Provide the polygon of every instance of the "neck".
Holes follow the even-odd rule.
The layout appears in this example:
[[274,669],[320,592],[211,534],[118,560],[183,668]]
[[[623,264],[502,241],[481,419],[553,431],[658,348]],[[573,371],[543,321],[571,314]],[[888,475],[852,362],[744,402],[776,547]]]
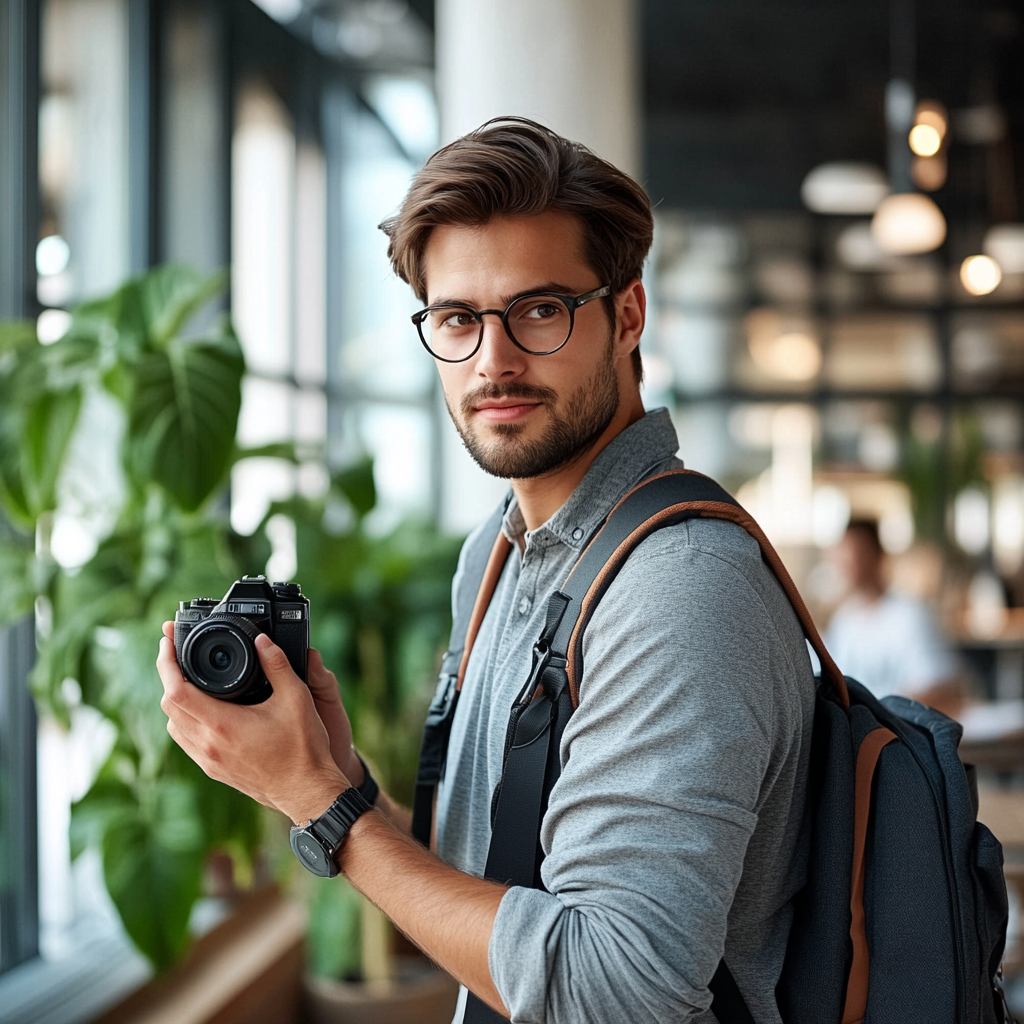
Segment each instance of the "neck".
[[606,429],[588,448],[581,452],[569,463],[541,476],[510,481],[528,532],[536,529],[553,516],[568,499],[583,478],[598,455],[616,436],[632,424],[643,418],[645,412],[638,392],[627,402],[623,402]]

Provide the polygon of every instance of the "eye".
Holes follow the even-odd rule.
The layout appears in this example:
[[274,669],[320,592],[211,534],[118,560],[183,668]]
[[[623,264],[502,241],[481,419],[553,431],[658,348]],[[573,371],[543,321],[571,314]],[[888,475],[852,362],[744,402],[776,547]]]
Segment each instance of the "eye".
[[465,311],[456,311],[448,313],[440,323],[440,327],[451,329],[463,329],[471,326],[475,324],[475,318],[469,313]]
[[559,306],[550,302],[540,302],[524,311],[523,315],[525,318],[543,320],[559,315],[560,311]]

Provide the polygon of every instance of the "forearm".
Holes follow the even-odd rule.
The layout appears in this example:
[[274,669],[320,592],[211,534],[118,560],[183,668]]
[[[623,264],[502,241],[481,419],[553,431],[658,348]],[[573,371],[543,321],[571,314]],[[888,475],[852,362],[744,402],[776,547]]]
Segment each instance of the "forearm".
[[341,851],[340,866],[352,884],[384,912],[424,952],[481,999],[504,1016],[508,1015],[491,977],[488,961],[489,944],[497,909],[506,891],[505,887],[459,872],[449,867],[401,832],[379,813],[364,814],[353,827]]
[[405,835],[411,835],[412,825],[412,812],[394,800],[381,789],[375,806],[388,820],[392,825]]

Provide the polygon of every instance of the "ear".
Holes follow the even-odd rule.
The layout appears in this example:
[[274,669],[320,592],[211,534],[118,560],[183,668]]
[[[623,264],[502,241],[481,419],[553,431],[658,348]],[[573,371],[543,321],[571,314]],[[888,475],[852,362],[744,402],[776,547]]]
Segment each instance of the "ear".
[[646,294],[640,278],[634,278],[616,297],[616,320],[617,330],[615,342],[617,358],[628,358],[639,344],[646,320]]

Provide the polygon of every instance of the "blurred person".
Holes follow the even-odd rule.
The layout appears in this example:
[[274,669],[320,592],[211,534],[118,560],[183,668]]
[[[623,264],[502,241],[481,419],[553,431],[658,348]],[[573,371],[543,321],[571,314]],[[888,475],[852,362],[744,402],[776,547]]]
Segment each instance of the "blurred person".
[[863,683],[877,698],[897,693],[951,714],[958,714],[962,700],[955,660],[931,610],[923,601],[891,591],[886,582],[886,556],[880,541],[877,523],[865,519],[852,521],[831,554],[847,585],[847,596],[833,614],[824,636],[827,648],[843,672]]
[[[622,496],[643,479],[681,466],[675,430],[666,409],[645,412],[639,390],[643,370],[638,349],[647,307],[640,273],[653,236],[650,202],[638,183],[585,149],[530,121],[509,117],[487,124],[436,153],[419,173],[396,217],[385,223],[393,266],[428,307],[417,315],[425,348],[433,355],[450,414],[470,453],[487,472],[512,482],[501,525],[512,547],[468,662],[435,809],[436,856],[409,838],[410,814],[381,791],[372,810],[354,791],[369,784],[334,677],[311,651],[307,688],[267,636],[255,641],[275,694],[262,705],[242,706],[217,701],[183,681],[166,625],[158,659],[170,735],[210,774],[311,828],[336,824],[326,856],[413,941],[465,986],[456,1016],[464,1019],[467,988],[487,1005],[467,1011],[551,1024],[712,1021],[710,983],[724,957],[757,1024],[781,1024],[775,997],[792,918],[792,897],[802,886],[809,837],[804,825],[814,698],[812,669],[798,618],[752,537],[734,523],[700,518],[661,529],[640,543],[609,587],[587,629],[580,704],[561,739],[562,770],[543,821],[543,889],[511,887],[485,880],[492,794],[501,771],[509,708],[526,678],[550,593],[560,586],[586,541]],[[493,539],[478,528],[466,541],[453,587],[490,551]],[[564,341],[552,347],[531,344],[530,333],[571,307]]]

